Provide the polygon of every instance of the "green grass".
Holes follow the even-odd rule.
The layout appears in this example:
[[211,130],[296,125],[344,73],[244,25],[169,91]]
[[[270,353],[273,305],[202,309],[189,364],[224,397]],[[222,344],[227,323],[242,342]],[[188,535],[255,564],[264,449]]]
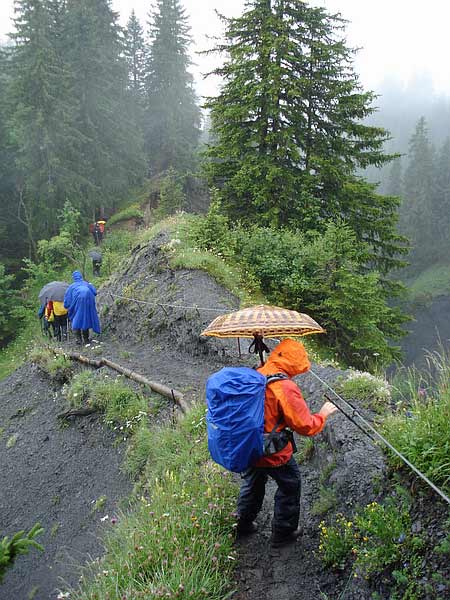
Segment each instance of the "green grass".
[[324,515],[337,505],[337,496],[334,487],[330,486],[320,485],[320,495],[318,499],[314,503],[311,508],[311,514],[316,516],[320,515]]
[[35,364],[52,379],[56,380],[63,383],[71,378],[73,372],[72,368],[73,366],[71,360],[62,354],[57,355],[52,352],[51,348],[35,345],[29,352],[28,359]]
[[28,349],[36,340],[40,340],[44,343],[47,339],[42,336],[39,321],[36,314],[30,315],[29,320],[20,325],[20,332],[13,342],[10,343],[7,347],[0,350],[0,381],[8,376],[23,364],[28,358]]
[[153,443],[148,449],[148,456],[136,502],[127,513],[120,514],[115,525],[110,528],[106,538],[106,554],[87,569],[82,577],[80,590],[71,590],[71,598],[79,600],[137,598],[141,597],[206,598],[213,600],[224,600],[230,589],[231,575],[236,558],[233,529],[235,519],[232,515],[235,499],[236,489],[231,476],[209,460],[206,444],[204,414],[204,405],[199,403],[174,429],[166,428],[152,432]]
[[414,301],[430,299],[441,294],[450,294],[450,267],[449,263],[444,265],[434,265],[421,273],[417,278],[407,281],[406,284],[410,291],[410,299]]
[[[383,421],[383,433],[397,450],[399,451],[434,483],[442,488],[448,495],[450,492],[450,355],[445,353],[439,354],[435,353],[429,355],[429,373],[423,373],[419,381],[420,387],[416,387],[418,379],[415,371],[411,371],[412,379],[408,385],[404,384],[404,390],[409,390],[410,396],[399,403],[397,412]],[[399,467],[403,465],[402,461],[394,454],[389,454],[390,460],[394,466]]]
[[389,384],[385,379],[365,372],[351,370],[345,377],[339,377],[336,382],[336,390],[348,400],[357,400],[365,407],[384,414],[389,406],[391,398],[391,388]]
[[87,369],[74,375],[70,382],[64,387],[64,395],[68,402],[71,408],[78,408],[84,405],[89,399],[96,382],[96,376],[94,371]]
[[114,224],[131,219],[143,219],[143,212],[138,204],[133,204],[115,213],[108,219],[107,226],[108,227]]
[[140,239],[141,243],[148,242],[163,231],[168,231],[172,237],[165,249],[173,269],[197,269],[205,271],[233,294],[237,296],[243,306],[254,304],[264,303],[265,299],[255,285],[249,274],[233,262],[211,252],[198,249],[193,242],[193,232],[195,232],[197,216],[183,214],[169,217],[157,223],[141,235]]

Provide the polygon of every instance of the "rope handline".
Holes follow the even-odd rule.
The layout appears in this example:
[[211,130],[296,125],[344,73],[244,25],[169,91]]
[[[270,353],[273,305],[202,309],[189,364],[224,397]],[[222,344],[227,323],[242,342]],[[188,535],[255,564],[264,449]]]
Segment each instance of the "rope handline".
[[374,437],[358,423],[354,420],[354,416],[360,416],[357,414],[355,415],[355,411],[354,410],[351,416],[340,407],[330,398],[325,394],[324,393],[324,397],[343,413],[358,429],[367,436],[373,441],[376,441]]
[[[325,381],[310,368],[310,373],[325,386],[342,402],[351,409],[352,417],[348,414],[339,406],[330,399],[329,400],[337,407],[340,412],[373,441],[375,441],[373,437],[354,420],[352,416],[358,417],[373,434],[394,453],[411,469],[450,505],[450,498],[432,482],[385,438],[357,411],[356,407],[342,397]],[[133,298],[107,292],[110,296],[146,305],[186,309],[201,310],[213,312],[222,313],[224,309],[217,309],[209,307],[192,306],[144,301]]]
[[227,309],[222,308],[222,309],[207,307],[203,307],[195,305],[194,306],[190,306],[175,304],[171,304],[156,302],[151,302],[139,300],[135,298],[114,294],[111,292],[107,292],[111,297],[115,297],[134,302],[154,306],[169,307],[185,309],[190,309],[208,311],[222,313]]
[[[450,498],[432,482],[418,469],[385,438],[358,412],[357,412],[355,408],[341,396],[325,381],[310,368],[310,373],[324,385],[342,402],[354,410],[354,415],[358,417],[363,422],[365,426],[369,428],[372,433],[393,452],[439,495],[450,505]],[[338,405],[333,402],[332,403],[348,418],[348,415]]]

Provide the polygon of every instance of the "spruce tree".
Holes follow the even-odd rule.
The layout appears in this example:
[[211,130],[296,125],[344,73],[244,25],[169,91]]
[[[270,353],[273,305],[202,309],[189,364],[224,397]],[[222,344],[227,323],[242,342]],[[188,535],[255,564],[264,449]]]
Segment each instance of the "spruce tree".
[[402,161],[400,157],[398,157],[391,163],[388,177],[386,187],[386,192],[388,195],[401,197],[403,194],[403,180]]
[[143,96],[145,85],[145,73],[146,51],[143,28],[140,23],[133,8],[127,24],[125,35],[125,55],[128,66],[129,87],[137,97]]
[[26,254],[26,232],[22,224],[18,221],[15,190],[16,176],[15,158],[17,146],[14,142],[14,133],[11,126],[10,115],[12,111],[11,104],[8,100],[8,90],[12,74],[9,65],[8,53],[0,47],[0,173],[0,205],[2,209],[0,213],[0,261],[7,258],[8,262]]
[[211,183],[221,189],[223,208],[232,219],[257,222],[264,225],[285,226],[302,230],[323,230],[330,219],[344,218],[360,240],[369,243],[370,253],[367,262],[384,274],[401,263],[397,255],[402,252],[402,241],[396,231],[398,198],[379,196],[375,186],[357,175],[357,169],[386,164],[393,158],[383,153],[383,144],[388,138],[387,131],[365,125],[361,121],[373,112],[373,94],[362,90],[352,66],[353,50],[347,47],[343,38],[343,22],[341,18],[299,0],[249,0],[241,17],[227,20],[226,42],[216,49],[229,54],[225,64],[214,71],[225,79],[220,95],[208,100],[216,142],[207,151],[206,173]]
[[7,64],[9,71],[8,97],[11,108],[9,123],[16,148],[16,214],[26,229],[28,238],[33,248],[38,239],[57,231],[56,212],[65,199],[68,189],[75,194],[80,180],[76,172],[75,149],[81,138],[74,127],[75,103],[69,92],[68,77],[60,51],[60,23],[57,18],[63,7],[63,0],[15,0],[15,31],[11,36],[15,44],[8,50],[10,55]]
[[412,249],[411,254],[411,261],[415,267],[428,263],[436,258],[435,235],[433,231],[433,212],[432,200],[434,196],[433,161],[433,149],[429,140],[427,124],[425,118],[421,117],[410,140],[408,158],[408,165],[405,171],[404,190],[404,199],[401,209],[401,229],[411,240]]
[[439,256],[448,256],[450,251],[450,138],[447,138],[440,150],[436,159],[434,167],[434,185],[433,190],[434,194],[433,203],[433,229],[436,235],[435,239],[438,245],[438,250]]
[[193,78],[188,69],[190,65],[188,50],[190,41],[189,28],[185,11],[178,0],[158,0],[156,10],[151,14],[150,33],[150,45],[146,73],[145,145],[151,174],[156,174],[171,168],[182,172],[192,169],[195,164],[195,158],[200,132],[200,113],[197,103],[193,85]]
[[78,103],[77,126],[83,138],[82,151],[79,158],[84,178],[82,207],[91,211],[96,207],[113,205],[115,200],[131,186],[141,181],[145,169],[142,139],[134,112],[129,110],[130,98],[127,65],[124,56],[123,32],[117,22],[118,16],[111,8],[109,0],[67,0],[67,11],[64,33],[68,66],[72,79],[72,93]]

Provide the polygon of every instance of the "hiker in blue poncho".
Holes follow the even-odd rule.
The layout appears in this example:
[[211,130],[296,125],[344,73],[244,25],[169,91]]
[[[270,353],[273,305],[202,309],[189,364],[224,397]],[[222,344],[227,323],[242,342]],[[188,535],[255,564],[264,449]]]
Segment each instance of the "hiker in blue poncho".
[[78,271],[74,271],[72,275],[74,282],[68,288],[64,297],[64,307],[68,309],[68,314],[77,343],[81,344],[83,339],[84,343],[89,343],[89,330],[92,329],[95,333],[99,334],[101,330],[96,305],[95,297],[97,293],[96,288],[91,284],[83,279],[82,274]]

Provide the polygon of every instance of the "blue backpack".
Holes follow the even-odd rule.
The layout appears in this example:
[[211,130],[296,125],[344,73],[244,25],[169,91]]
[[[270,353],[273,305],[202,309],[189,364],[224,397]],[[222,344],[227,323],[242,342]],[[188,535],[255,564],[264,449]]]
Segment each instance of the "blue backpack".
[[278,451],[290,441],[290,437],[286,431],[276,432],[281,420],[276,425],[270,434],[264,434],[264,404],[266,387],[269,382],[288,378],[281,373],[267,377],[252,369],[244,367],[224,368],[209,377],[206,387],[208,448],[213,460],[230,471],[240,473],[248,468],[264,455]]

